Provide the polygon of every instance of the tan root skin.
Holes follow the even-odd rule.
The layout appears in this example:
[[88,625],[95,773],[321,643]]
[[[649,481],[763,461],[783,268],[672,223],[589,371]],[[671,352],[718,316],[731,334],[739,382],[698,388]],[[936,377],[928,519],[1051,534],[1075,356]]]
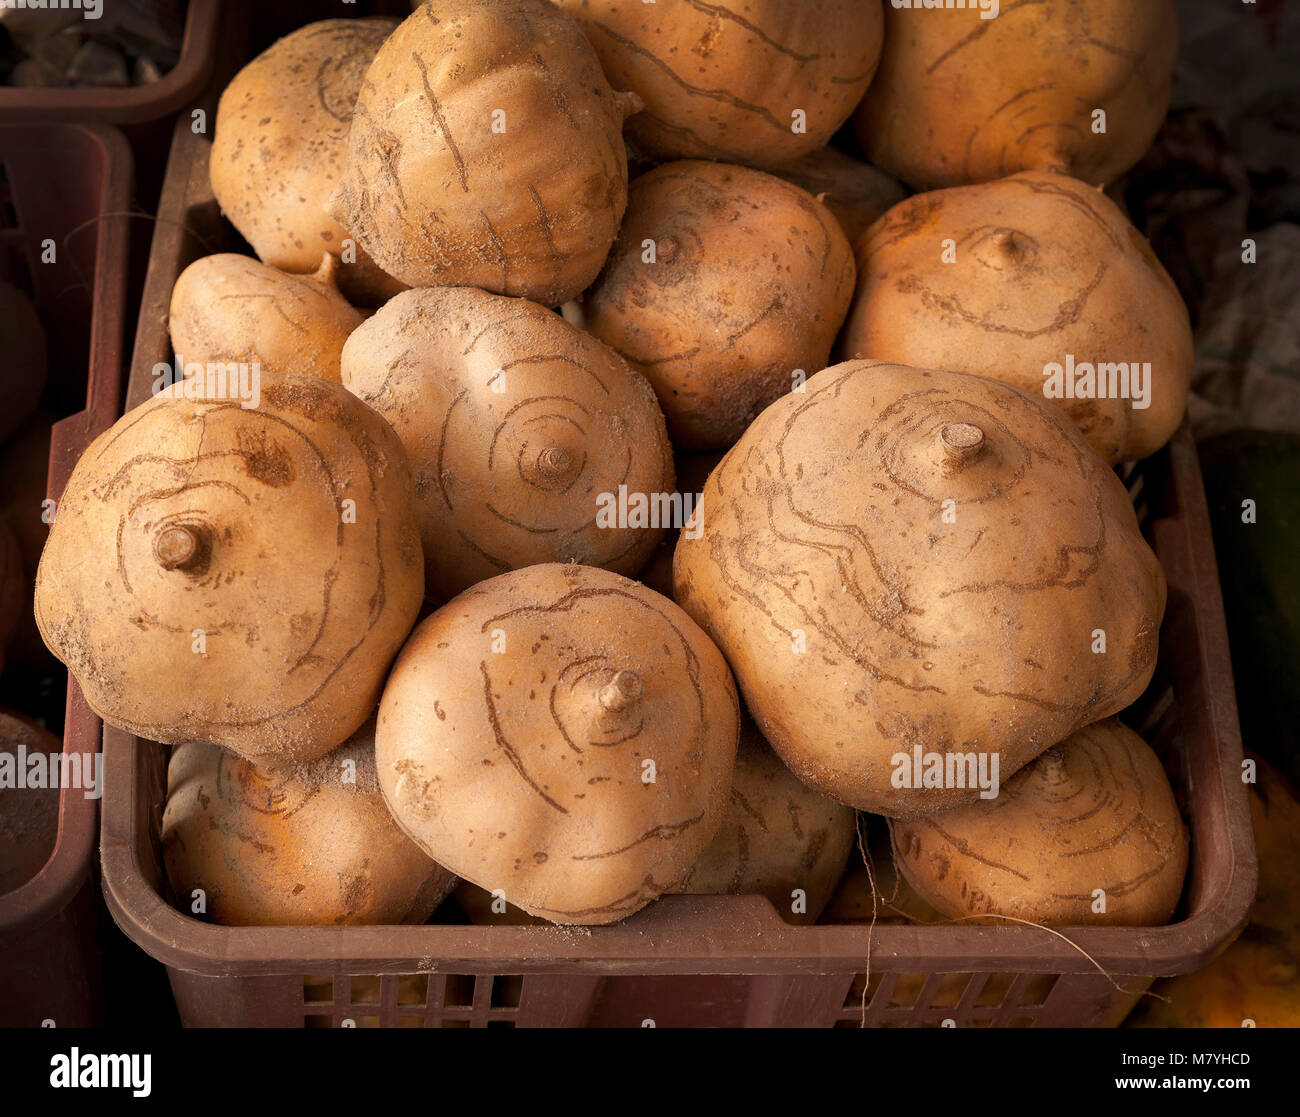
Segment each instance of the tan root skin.
[[[38,570],[35,611],[44,641],[78,680],[91,707],[107,721],[145,738],[173,744],[195,739],[216,742],[260,763],[281,764],[318,757],[345,741],[373,711],[389,665],[415,621],[423,594],[423,560],[414,512],[414,486],[401,444],[387,423],[340,386],[316,378],[263,375],[257,410],[226,401],[185,400],[175,386],[129,412],[89,446],[67,485]],[[206,634],[196,652],[196,629]],[[185,555],[188,532],[195,554]]]
[[[223,213],[265,263],[290,273],[309,273],[318,269],[322,251],[343,258],[349,233],[326,212],[327,199],[345,170],[348,129],[363,78],[382,42],[399,25],[396,19],[366,18],[325,20],[312,23],[284,37],[243,68],[228,85],[220,98],[210,159],[210,184]],[[350,297],[366,305],[377,305],[403,288],[354,245],[350,263],[339,263],[339,285]]]
[[[748,718],[744,718],[727,811],[717,835],[696,862],[683,884],[676,891],[688,894],[762,894],[788,922],[806,924],[815,923],[841,877],[855,839],[855,811],[823,797],[799,782],[770,748]],[[794,890],[805,893],[803,913],[792,910]]]
[[[58,788],[0,787],[0,897],[25,884],[38,874],[54,852],[57,836],[60,792]],[[62,750],[62,742],[27,716],[13,711],[0,709],[0,752],[7,753],[17,761],[19,747],[25,748],[29,757],[38,753],[59,754]]]
[[[1177,44],[1177,25],[1173,0],[1040,0],[1004,4],[997,19],[981,20],[979,10],[897,9],[885,4],[885,44],[878,75],[856,115],[857,131],[870,162],[919,189],[988,181],[1027,169],[1056,169],[1095,185],[1109,184],[1134,165],[1148,150],[1168,109]],[[1094,133],[1094,110],[1106,112],[1106,134]]]
[[386,271],[412,286],[473,286],[556,306],[576,296],[596,277],[614,239],[626,206],[627,162],[621,127],[631,102],[612,91],[589,44],[571,19],[546,0],[448,0],[410,15],[380,49],[362,86],[348,140],[348,169],[331,199],[330,211]]
[[817,150],[792,163],[773,170],[774,174],[810,193],[835,216],[851,245],[855,246],[869,227],[907,195],[905,190],[893,177],[830,146]]
[[[705,158],[764,166],[782,165],[825,145],[856,108],[871,81],[880,58],[883,22],[880,3],[857,0],[819,0],[815,16],[791,0],[748,0],[744,3],[644,3],[640,0],[557,0],[579,23],[596,50],[612,85],[638,93],[646,108],[628,121],[628,134],[644,151],[660,159]],[[806,114],[806,131],[794,131],[796,109]]]
[[265,771],[217,746],[199,742],[185,743],[173,751],[168,770],[168,797],[162,820],[162,844],[168,880],[181,910],[189,914],[193,889],[206,893],[206,921],[233,926],[289,925],[422,924],[451,890],[456,878],[430,859],[400,831],[382,799],[375,773],[373,721],[340,748],[320,759],[280,771]]
[[[658,394],[674,445],[687,451],[729,448],[762,409],[793,387],[796,368],[809,375],[823,367],[851,302],[855,271],[851,248],[835,217],[808,193],[765,172],[699,161],[666,164],[633,182],[627,217],[603,274],[583,300],[586,328],[645,373]],[[644,262],[645,240],[655,241],[656,263]]]
[[[1080,730],[1033,761],[1003,786],[1000,796],[933,818],[890,824],[896,863],[914,889],[940,912],[952,918],[1000,915],[1048,925],[1154,926],[1169,922],[1181,894],[1188,860],[1188,835],[1160,761],[1142,739],[1114,718]],[[1105,891],[1105,912],[1094,911],[1096,889]]]
[[393,424],[413,466],[429,596],[445,601],[475,583],[515,568],[545,562],[572,560],[634,576],[663,537],[663,530],[597,526],[598,498],[625,483],[631,493],[673,492],[672,456],[661,411],[650,386],[613,351],[542,306],[469,288],[414,289],[395,298],[350,337],[343,354],[344,385]]
[[[460,876],[538,917],[565,924],[613,924],[679,885],[718,829],[725,812],[738,734],[738,703],[730,673],[719,651],[674,603],[617,574],[575,565],[544,564],[506,574],[475,586],[422,622],[401,653],[385,688],[378,719],[377,758],[382,791],[399,824],[434,858]],[[618,689],[638,693],[617,709],[605,690],[625,672]],[[645,761],[653,761],[654,782],[644,781]]]
[[[804,783],[846,804],[892,817],[913,817],[954,808],[978,797],[978,789],[893,787],[892,756],[913,751],[999,753],[1001,781],[1075,729],[1126,708],[1144,689],[1153,671],[1166,585],[1158,562],[1142,537],[1124,487],[1058,411],[994,380],[859,360],[827,369],[765,411],[711,475],[704,490],[702,538],[678,542],[673,596],[720,646],[763,734]],[[964,463],[943,446],[943,431],[957,425],[976,425],[984,437],[979,455]],[[1096,628],[1106,631],[1107,654],[1091,652]],[[942,520],[949,499],[956,522]]]
[[308,375],[339,383],[341,350],[349,335],[367,319],[341,296],[335,283],[336,261],[326,253],[318,258],[318,269],[313,275],[291,275],[239,254],[219,254],[199,259],[187,267],[174,284],[168,323],[174,350],[185,362],[258,364],[263,372]]
[[[1042,398],[1047,363],[1065,364],[1069,353],[1079,362],[1151,363],[1149,407],[1135,409],[1128,398],[1048,400],[1065,410],[1093,447],[1108,462],[1143,458],[1155,452],[1172,436],[1184,414],[1195,356],[1189,315],[1176,288],[1147,243],[1103,192],[1052,172],[1025,172],[996,182],[915,195],[878,220],[858,246],[858,290],[840,343],[846,357],[864,357],[993,377]],[[944,262],[941,245],[950,238],[956,245],[956,262]]]
[[38,405],[46,382],[47,370],[47,347],[41,322],[33,305],[23,292],[7,282],[0,281],[0,350],[4,355],[4,375],[0,379],[0,443],[6,439],[18,429],[23,421]]

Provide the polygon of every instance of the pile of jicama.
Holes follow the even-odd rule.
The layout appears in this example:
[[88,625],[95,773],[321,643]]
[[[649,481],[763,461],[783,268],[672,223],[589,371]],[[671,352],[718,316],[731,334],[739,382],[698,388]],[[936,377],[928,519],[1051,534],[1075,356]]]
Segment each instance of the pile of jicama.
[[[896,6],[872,0],[677,4],[614,0],[430,0],[404,20],[332,19],[303,27],[250,62],[222,95],[209,162],[214,196],[250,251],[197,259],[176,282],[169,321],[180,375],[91,445],[68,485],[41,561],[35,607],[42,633],[104,720],[173,748],[162,837],[177,901],[205,892],[207,918],[228,924],[425,922],[454,889],[465,917],[598,925],[623,919],[668,893],[761,892],[791,921],[842,918],[887,909],[909,919],[1010,918],[1063,926],[1166,923],[1180,903],[1189,838],[1159,756],[1118,718],[1152,680],[1167,586],[1114,466],[1155,453],[1182,422],[1193,355],[1187,310],[1148,246],[1104,188],[1141,158],[1166,111],[1176,36],[1169,0],[1049,0],[988,11]],[[874,876],[846,872],[861,811],[889,820]]]

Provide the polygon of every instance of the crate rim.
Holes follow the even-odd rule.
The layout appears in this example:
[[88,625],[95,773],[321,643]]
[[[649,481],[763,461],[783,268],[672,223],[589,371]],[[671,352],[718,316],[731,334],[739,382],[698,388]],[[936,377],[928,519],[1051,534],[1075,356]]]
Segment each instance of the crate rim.
[[[80,133],[98,144],[107,168],[99,202],[99,213],[121,216],[100,219],[96,236],[96,265],[92,291],[93,318],[88,355],[87,405],[83,410],[56,422],[52,429],[47,497],[60,498],[74,462],[96,435],[115,420],[122,383],[125,307],[121,292],[111,290],[108,260],[127,258],[129,249],[126,211],[130,204],[133,179],[133,155],[124,134],[112,125],[96,122],[52,121],[40,124],[0,118],[0,135],[29,131],[38,145],[53,143],[53,135],[60,131]],[[85,798],[77,789],[61,789],[59,819],[54,851],[39,872],[22,886],[0,897],[0,938],[27,934],[67,908],[89,872],[95,855],[99,801]],[[101,722],[89,709],[74,678],[68,680],[64,749],[86,740],[98,740]]]
[[[124,883],[106,838],[104,850],[106,899],[116,922],[138,946],[169,968],[203,976],[229,977],[420,973],[625,975],[636,974],[712,975],[716,974],[827,975],[862,971],[870,964],[893,972],[904,959],[909,972],[943,973],[990,972],[1098,974],[1079,951],[1043,931],[1023,927],[814,925],[803,927],[786,924],[763,896],[665,896],[650,909],[617,926],[588,928],[488,926],[221,927],[190,918],[170,907],[139,875]],[[1222,950],[1225,916],[1238,907],[1243,917],[1250,901],[1227,906],[1243,876],[1235,873],[1223,894],[1192,919],[1163,927],[1055,928],[1089,953],[1113,978],[1167,976],[1198,969]],[[730,937],[749,935],[748,953],[720,955],[712,947],[722,926]],[[1143,949],[1138,953],[1117,949],[1131,946],[1136,931]],[[1005,956],[991,965],[991,950]]]
[[83,123],[90,120],[117,125],[141,124],[167,117],[204,90],[214,68],[212,45],[219,22],[222,0],[190,0],[186,14],[179,59],[175,67],[153,84],[122,89],[86,88],[22,89],[0,86],[0,123],[36,122]]

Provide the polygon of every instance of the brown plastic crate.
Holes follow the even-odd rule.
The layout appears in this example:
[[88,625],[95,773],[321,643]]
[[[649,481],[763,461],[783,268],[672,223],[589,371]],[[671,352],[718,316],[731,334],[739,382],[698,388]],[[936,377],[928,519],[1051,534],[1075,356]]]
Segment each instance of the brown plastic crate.
[[[1118,981],[1119,989],[1075,949],[1047,931],[1019,926],[790,926],[763,897],[668,896],[617,926],[600,928],[423,926],[403,927],[224,928],[192,919],[167,904],[160,867],[159,828],[165,792],[166,748],[105,727],[106,785],[102,834],[103,877],[109,908],[130,938],[167,966],[182,1020],[190,1026],[560,1026],[585,1025],[856,1026],[863,1016],[872,1025],[1115,1025],[1156,976],[1196,970],[1214,956],[1244,923],[1255,892],[1255,861],[1221,599],[1195,448],[1185,426],[1171,446],[1127,475],[1140,516],[1168,575],[1170,591],[1156,679],[1131,716],[1165,759],[1191,824],[1193,841],[1187,888],[1177,923],[1161,928],[1083,928],[1067,933]],[[147,399],[153,364],[171,359],[165,314],[173,281],[200,254],[241,248],[212,199],[207,172],[208,141],[181,125],[176,132],[146,284],[127,407]]]
[[89,88],[22,89],[0,86],[0,121],[99,121],[125,125],[141,124],[166,117],[188,104],[203,92],[212,74],[215,59],[217,35],[222,13],[221,0],[189,0],[178,64],[158,81],[150,85],[119,89]]
[[[50,341],[50,378],[84,386],[84,408],[53,427],[47,495],[57,501],[77,460],[94,437],[119,415],[129,246],[126,212],[131,198],[133,161],[124,137],[112,127],[78,124],[0,125],[0,274],[31,293]],[[92,870],[99,804],[74,788],[61,793],[57,841],[49,861],[32,880],[0,898],[0,1025],[35,1026],[52,1019],[57,1027],[96,1023],[102,1011]],[[98,752],[102,726],[72,681],[67,688],[64,745],[66,752]],[[47,237],[56,243],[56,262],[41,263],[42,243]]]

